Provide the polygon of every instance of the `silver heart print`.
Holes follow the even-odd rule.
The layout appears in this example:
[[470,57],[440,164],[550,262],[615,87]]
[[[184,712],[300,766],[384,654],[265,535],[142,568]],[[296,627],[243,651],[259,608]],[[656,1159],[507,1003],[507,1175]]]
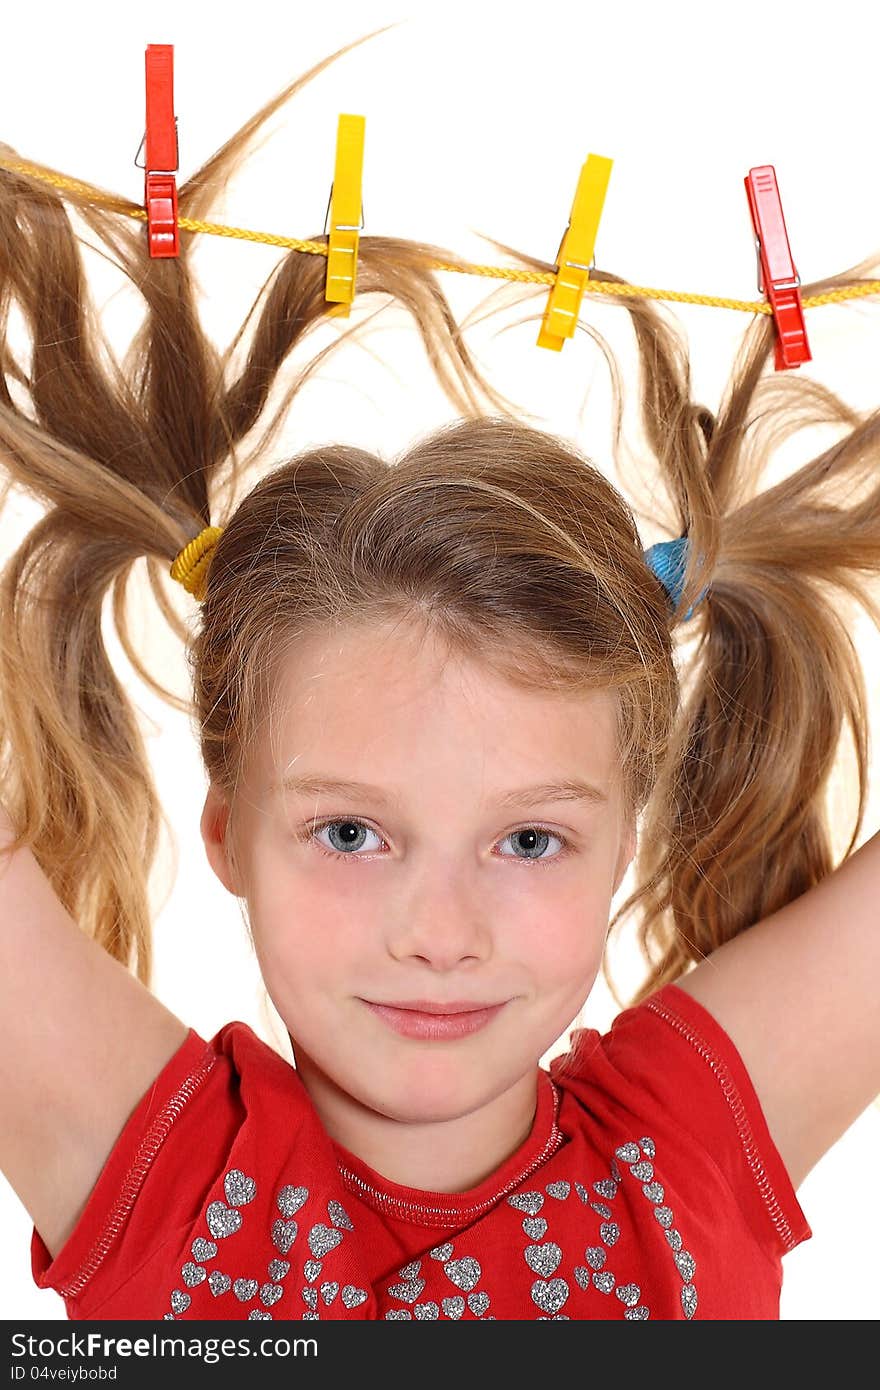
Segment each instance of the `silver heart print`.
[[307,1199],[309,1194],[308,1189],[301,1186],[295,1187],[291,1185],[286,1185],[281,1189],[276,1198],[278,1209],[287,1217],[293,1216],[302,1206]]
[[235,1169],[226,1174],[224,1181],[224,1189],[227,1201],[232,1206],[242,1206],[253,1200],[256,1194],[256,1185],[253,1179],[249,1178],[239,1169]]
[[525,1234],[534,1240],[540,1240],[546,1232],[548,1223],[544,1218],[532,1218],[526,1217],[522,1223],[522,1228]]
[[531,1289],[532,1300],[545,1312],[556,1314],[566,1301],[569,1295],[569,1286],[565,1280],[557,1277],[549,1281],[541,1279],[535,1281]]
[[547,1242],[542,1245],[530,1245],[524,1251],[524,1257],[527,1263],[534,1273],[538,1273],[547,1278],[555,1272],[562,1258],[562,1249],[554,1242]]
[[461,1289],[467,1291],[473,1289],[481,1277],[481,1267],[478,1261],[470,1256],[453,1261],[447,1262],[444,1266],[444,1270],[451,1282]]
[[284,1221],[279,1218],[274,1221],[271,1229],[272,1241],[276,1248],[283,1254],[287,1254],[295,1239],[298,1232],[298,1226],[296,1220]]
[[313,1256],[320,1258],[340,1244],[343,1238],[342,1234],[339,1230],[329,1227],[319,1222],[311,1228],[308,1237],[308,1245]]
[[359,1306],[367,1300],[367,1294],[365,1290],[351,1285],[345,1285],[341,1292],[341,1298],[345,1307],[349,1309]]
[[544,1204],[544,1195],[537,1191],[514,1194],[507,1198],[508,1204],[519,1210],[524,1211],[531,1216],[536,1216]]
[[242,1216],[238,1211],[229,1209],[221,1200],[216,1200],[208,1206],[206,1214],[207,1224],[212,1235],[217,1239],[225,1238],[239,1230],[242,1224]]

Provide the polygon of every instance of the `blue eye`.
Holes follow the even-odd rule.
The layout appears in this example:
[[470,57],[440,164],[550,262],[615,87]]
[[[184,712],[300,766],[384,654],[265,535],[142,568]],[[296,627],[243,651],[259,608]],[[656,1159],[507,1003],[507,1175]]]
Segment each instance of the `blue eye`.
[[[338,817],[308,824],[302,838],[315,840],[316,847],[326,856],[339,860],[350,860],[366,857],[356,852],[363,848],[365,835],[372,834],[384,845],[382,837],[363,821],[355,817]],[[525,864],[555,863],[564,857],[570,850],[569,842],[547,827],[540,825],[527,825],[509,833],[498,844],[510,840],[526,851],[525,857],[515,851],[511,854],[502,854],[498,857],[516,859]],[[556,839],[563,848],[554,855],[548,856],[542,853],[549,839]],[[324,831],[330,832],[330,848],[315,838]]]

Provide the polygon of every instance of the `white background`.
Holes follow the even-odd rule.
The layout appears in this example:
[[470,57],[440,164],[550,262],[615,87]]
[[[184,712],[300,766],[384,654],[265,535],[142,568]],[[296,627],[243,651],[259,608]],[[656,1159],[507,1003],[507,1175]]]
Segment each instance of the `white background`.
[[[52,2],[5,14],[0,138],[28,156],[141,201],[144,175],[133,163],[144,128],[144,46],[173,42],[182,182],[269,97],[334,49],[394,20],[403,23],[339,60],[282,109],[212,219],[306,239],[323,231],[340,111],[366,115],[364,233],[418,238],[449,247],[478,263],[504,263],[477,232],[554,261],[582,162],[591,151],[615,160],[595,255],[597,265],[643,285],[756,300],[755,252],[742,180],[751,166],[772,162],[776,169],[795,261],[804,283],[848,267],[880,249],[880,180],[877,176],[876,58],[880,19],[856,0],[839,0],[831,11],[747,0],[721,7],[690,3],[561,4],[519,12],[497,3],[426,6],[346,0],[306,8],[262,1],[135,5]],[[286,1043],[273,1010],[267,1011],[237,906],[209,870],[197,828],[205,787],[191,728],[138,681],[108,631],[108,641],[143,719],[160,795],[177,840],[156,867],[156,994],[205,1037],[236,1017],[281,1049]],[[880,1219],[873,1175],[880,1157],[880,1111],[868,1110],[805,1180],[798,1195],[815,1235],[785,1259],[782,1316],[788,1319],[876,1319],[880,1307],[875,1262]],[[267,467],[294,450],[332,438],[392,453],[456,412],[439,391],[410,321],[395,308],[381,317],[365,349],[343,349],[299,396]],[[520,312],[473,331],[468,340],[488,378],[536,424],[575,440],[597,463],[607,462],[607,372],[585,332],[558,354],[535,347],[543,300],[534,297]],[[876,407],[880,300],[806,312],[814,363],[802,369],[862,408]],[[282,251],[204,236],[197,257],[208,329],[224,347]],[[0,1308],[5,1319],[65,1317],[62,1299],[30,1282],[30,1218],[0,1177]],[[748,316],[726,309],[669,305],[690,336],[695,397],[716,408]],[[185,663],[144,590],[137,627],[156,673],[179,694],[186,693]],[[114,341],[123,349],[140,306],[123,281],[90,255],[89,271]],[[623,355],[632,349],[627,317],[587,295],[582,313]],[[441,282],[460,319],[499,282],[441,273]],[[0,524],[0,557],[9,555],[39,512],[19,493]],[[577,1022],[606,1030],[616,1009],[600,980]],[[851,832],[853,803],[842,779],[834,790],[839,853]],[[860,618],[857,636],[870,673],[880,670],[878,635]],[[863,839],[880,829],[877,753]],[[829,441],[807,439],[798,446],[802,461]],[[183,615],[195,611],[190,596],[171,584]],[[644,545],[667,536],[640,523]],[[619,953],[624,982],[635,958]],[[306,358],[325,340],[313,337]]]

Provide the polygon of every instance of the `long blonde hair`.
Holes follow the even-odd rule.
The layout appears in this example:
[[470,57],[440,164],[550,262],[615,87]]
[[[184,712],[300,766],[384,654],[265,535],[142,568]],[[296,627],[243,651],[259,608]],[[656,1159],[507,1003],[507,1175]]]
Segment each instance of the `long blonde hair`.
[[[361,236],[357,296],[389,295],[409,310],[443,389],[462,417],[424,437],[390,463],[365,450],[333,443],[303,452],[275,467],[232,509],[226,505],[244,471],[237,449],[256,430],[248,461],[262,461],[298,387],[360,324],[311,359],[268,422],[263,418],[271,387],[286,358],[326,316],[324,257],[289,252],[272,273],[227,352],[215,350],[198,319],[189,233],[181,231],[179,258],[150,259],[144,228],[73,189],[65,196],[145,299],[147,315],[123,362],[116,362],[96,320],[81,255],[62,197],[40,179],[0,167],[0,457],[10,479],[47,507],[3,570],[0,585],[0,792],[11,817],[78,925],[149,984],[152,964],[148,881],[162,813],[134,709],[108,658],[101,621],[108,590],[116,632],[133,669],[174,709],[180,702],[142,665],[126,606],[128,577],[144,557],[152,593],[172,631],[189,642],[168,567],[181,548],[208,523],[224,525],[188,654],[201,755],[210,780],[234,802],[249,748],[272,710],[278,662],[311,630],[416,614],[458,649],[527,687],[616,692],[621,773],[631,817],[640,819],[634,891],[611,920],[615,929],[635,910],[647,974],[637,994],[617,1004],[633,1003],[822,879],[833,868],[823,796],[845,722],[853,734],[860,799],[849,854],[863,824],[867,769],[867,706],[863,672],[838,608],[843,595],[862,602],[878,622],[868,585],[880,565],[880,411],[861,416],[811,380],[773,377],[773,322],[757,316],[748,330],[717,415],[693,401],[683,336],[648,299],[616,298],[633,323],[640,361],[640,420],[680,529],[693,544],[679,615],[711,579],[711,590],[685,631],[694,635],[692,662],[679,688],[675,619],[664,588],[646,563],[633,512],[616,488],[572,445],[523,423],[478,372],[429,262],[467,265],[447,249],[388,237]],[[204,217],[267,118],[353,44],[345,46],[274,97],[179,189],[179,216]],[[759,489],[771,449],[801,425],[845,426],[845,437],[776,486]],[[6,331],[15,306],[34,341],[29,373],[15,360]],[[870,278],[870,264],[803,288],[805,294]],[[229,364],[255,314],[246,362],[235,375]],[[493,242],[526,268],[552,271],[554,266]]]

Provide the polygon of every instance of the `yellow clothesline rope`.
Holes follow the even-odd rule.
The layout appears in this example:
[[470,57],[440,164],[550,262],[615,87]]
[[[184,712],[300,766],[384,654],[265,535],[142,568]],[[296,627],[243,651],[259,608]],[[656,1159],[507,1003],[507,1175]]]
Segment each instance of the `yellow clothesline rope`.
[[[587,280],[586,292],[631,297],[639,297],[724,308],[751,313],[772,314],[772,306],[766,301],[749,301],[640,286]],[[329,247],[314,242],[243,228],[180,217],[176,221],[180,229],[281,247],[311,254],[328,255]],[[56,187],[86,193],[93,201],[130,217],[147,221],[145,208],[135,208],[107,195],[89,184],[49,172],[25,162],[0,160],[0,167],[28,174]],[[553,285],[557,278],[556,272],[525,271],[514,268],[474,264],[456,265],[431,260],[430,268],[459,273],[470,273],[490,278],[506,279],[514,282]],[[803,308],[812,307],[880,294],[880,279],[802,298]]]

